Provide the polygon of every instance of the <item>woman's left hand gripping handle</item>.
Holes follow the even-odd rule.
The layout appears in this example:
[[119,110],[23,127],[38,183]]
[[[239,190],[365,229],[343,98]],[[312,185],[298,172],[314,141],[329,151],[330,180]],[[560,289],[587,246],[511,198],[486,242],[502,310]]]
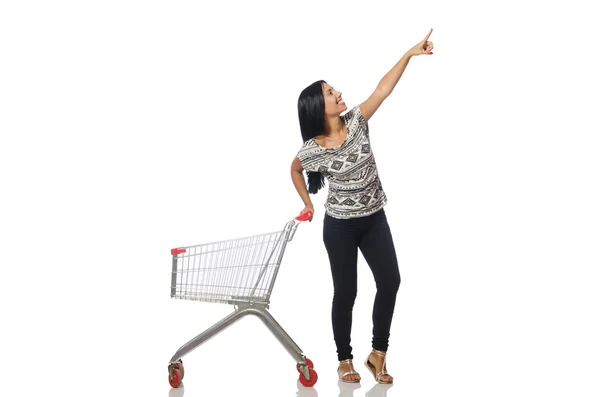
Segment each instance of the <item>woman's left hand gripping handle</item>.
[[301,221],[312,221],[313,215],[314,215],[314,211],[312,208],[306,207],[301,211],[300,215],[296,217],[296,220]]

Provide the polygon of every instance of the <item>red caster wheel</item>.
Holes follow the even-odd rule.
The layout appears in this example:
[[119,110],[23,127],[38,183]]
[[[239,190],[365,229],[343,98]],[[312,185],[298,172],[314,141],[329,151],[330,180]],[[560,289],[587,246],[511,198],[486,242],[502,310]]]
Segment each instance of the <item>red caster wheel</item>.
[[[307,365],[310,369],[314,369],[314,365],[312,361],[308,358],[305,359]],[[301,372],[300,369],[300,364],[297,364],[297,369],[299,373]]]
[[304,386],[307,387],[311,387],[315,385],[318,379],[318,376],[314,369],[310,368],[309,369],[310,380],[307,380],[302,373],[300,373],[299,378],[300,383]]
[[172,388],[177,388],[181,386],[182,382],[182,377],[183,377],[181,372],[179,369],[173,368],[170,372],[168,379],[169,379],[169,383]]

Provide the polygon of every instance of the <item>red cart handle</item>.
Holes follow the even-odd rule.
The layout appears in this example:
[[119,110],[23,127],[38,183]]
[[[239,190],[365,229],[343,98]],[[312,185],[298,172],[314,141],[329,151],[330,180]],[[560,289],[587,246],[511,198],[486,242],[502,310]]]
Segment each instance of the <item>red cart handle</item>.
[[307,212],[296,217],[295,219],[299,221],[306,221],[310,219],[312,217],[313,213],[312,211],[307,211]]
[[178,255],[184,253],[186,253],[186,249],[184,248],[175,248],[171,249],[171,255]]

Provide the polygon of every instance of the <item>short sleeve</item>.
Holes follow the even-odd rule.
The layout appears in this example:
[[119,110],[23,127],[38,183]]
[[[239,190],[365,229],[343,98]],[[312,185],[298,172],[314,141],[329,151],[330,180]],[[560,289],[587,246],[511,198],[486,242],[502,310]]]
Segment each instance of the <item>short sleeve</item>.
[[348,124],[355,116],[358,108],[359,113],[360,111],[360,110],[358,106],[355,107],[351,109],[343,115],[342,116],[343,121]]
[[312,140],[304,143],[298,152],[297,156],[303,168],[307,173],[315,171],[315,161],[314,154],[315,148]]
[[368,133],[368,124],[366,120],[364,118],[361,112],[360,107],[361,106],[356,106],[355,109],[355,113],[354,115],[358,122],[361,127],[365,128],[367,135]]

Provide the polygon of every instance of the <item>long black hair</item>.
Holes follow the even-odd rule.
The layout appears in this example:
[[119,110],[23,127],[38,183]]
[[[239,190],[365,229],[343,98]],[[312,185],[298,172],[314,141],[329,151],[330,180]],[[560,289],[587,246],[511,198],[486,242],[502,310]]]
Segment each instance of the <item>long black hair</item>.
[[[321,85],[326,81],[319,80],[306,87],[301,93],[298,100],[298,114],[302,138],[304,142],[324,133],[326,128],[325,107],[325,103]],[[316,194],[320,188],[324,187],[325,183],[323,174],[319,172],[307,172],[308,180],[308,191],[312,194]]]

